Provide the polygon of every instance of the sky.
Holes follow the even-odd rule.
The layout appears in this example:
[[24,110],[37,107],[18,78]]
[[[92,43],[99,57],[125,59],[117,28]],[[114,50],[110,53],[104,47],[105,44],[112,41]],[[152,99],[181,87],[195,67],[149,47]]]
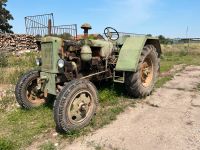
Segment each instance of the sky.
[[84,23],[90,23],[92,27],[91,33],[103,33],[105,27],[109,26],[113,27],[120,32],[124,32],[142,34],[163,35],[167,37],[174,38],[184,38],[187,36],[193,38],[200,37],[200,0],[8,0],[7,9],[10,11],[14,18],[14,20],[10,22],[13,27],[13,31],[16,33],[25,33],[25,28],[24,17],[27,16],[43,14],[49,13],[53,13],[54,17],[55,25],[72,24],[78,24],[78,32],[80,35],[83,31],[79,27]]

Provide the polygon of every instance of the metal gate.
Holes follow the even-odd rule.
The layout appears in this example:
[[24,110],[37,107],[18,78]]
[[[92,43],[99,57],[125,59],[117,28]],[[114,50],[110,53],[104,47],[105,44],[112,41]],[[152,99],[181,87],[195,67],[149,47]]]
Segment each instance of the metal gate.
[[65,25],[55,26],[54,23],[54,17],[52,12],[51,14],[37,15],[33,16],[29,16],[25,17],[25,19],[26,33],[32,35],[42,37],[40,36],[53,35],[59,36],[57,35],[62,35],[66,34],[72,38],[75,39],[77,38],[77,25],[75,24],[69,25]]

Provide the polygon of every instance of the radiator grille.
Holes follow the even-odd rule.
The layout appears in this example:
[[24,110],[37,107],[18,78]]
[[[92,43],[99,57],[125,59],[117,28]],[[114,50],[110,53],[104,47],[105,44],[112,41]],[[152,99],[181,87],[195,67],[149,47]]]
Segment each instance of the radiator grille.
[[46,43],[42,43],[41,47],[42,51],[42,69],[49,70],[53,69],[53,44],[50,42]]

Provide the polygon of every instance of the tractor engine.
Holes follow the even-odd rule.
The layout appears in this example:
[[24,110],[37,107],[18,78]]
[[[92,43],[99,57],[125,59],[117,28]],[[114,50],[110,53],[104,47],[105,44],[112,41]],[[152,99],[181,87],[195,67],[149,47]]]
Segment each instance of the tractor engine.
[[62,59],[59,59],[58,64],[58,72],[61,74],[57,76],[58,82],[63,83],[67,81],[70,81],[77,78],[88,78],[91,80],[100,80],[111,75],[112,70],[108,67],[108,62],[110,61],[111,55],[113,51],[113,43],[109,41],[105,41],[104,39],[89,39],[88,36],[88,30],[92,28],[89,24],[85,24],[80,27],[85,30],[84,31],[84,38],[80,40],[74,41],[76,40],[67,40],[63,41],[62,49],[61,47],[59,50],[59,57]]

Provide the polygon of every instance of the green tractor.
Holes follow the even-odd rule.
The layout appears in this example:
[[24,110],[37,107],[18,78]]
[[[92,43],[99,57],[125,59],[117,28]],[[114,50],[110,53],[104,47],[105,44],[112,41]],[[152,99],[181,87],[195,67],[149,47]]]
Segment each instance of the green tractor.
[[53,36],[46,36],[41,38],[41,58],[36,59],[36,63],[40,69],[27,72],[19,80],[16,86],[15,93],[17,101],[22,108],[30,109],[46,103],[48,95],[52,95],[56,96],[54,104],[54,119],[58,130],[66,132],[70,130],[81,128],[87,125],[95,114],[98,104],[98,94],[97,90],[92,82],[106,79],[110,79],[125,86],[128,94],[134,97],[145,97],[151,94],[155,84],[159,71],[159,66],[161,51],[159,39],[140,35],[135,35],[122,33],[118,33],[115,29],[108,27],[104,29],[105,40],[102,35],[94,39],[88,34],[88,30],[92,28],[89,24],[85,24],[81,27],[84,31],[82,38],[73,37],[67,40]]

